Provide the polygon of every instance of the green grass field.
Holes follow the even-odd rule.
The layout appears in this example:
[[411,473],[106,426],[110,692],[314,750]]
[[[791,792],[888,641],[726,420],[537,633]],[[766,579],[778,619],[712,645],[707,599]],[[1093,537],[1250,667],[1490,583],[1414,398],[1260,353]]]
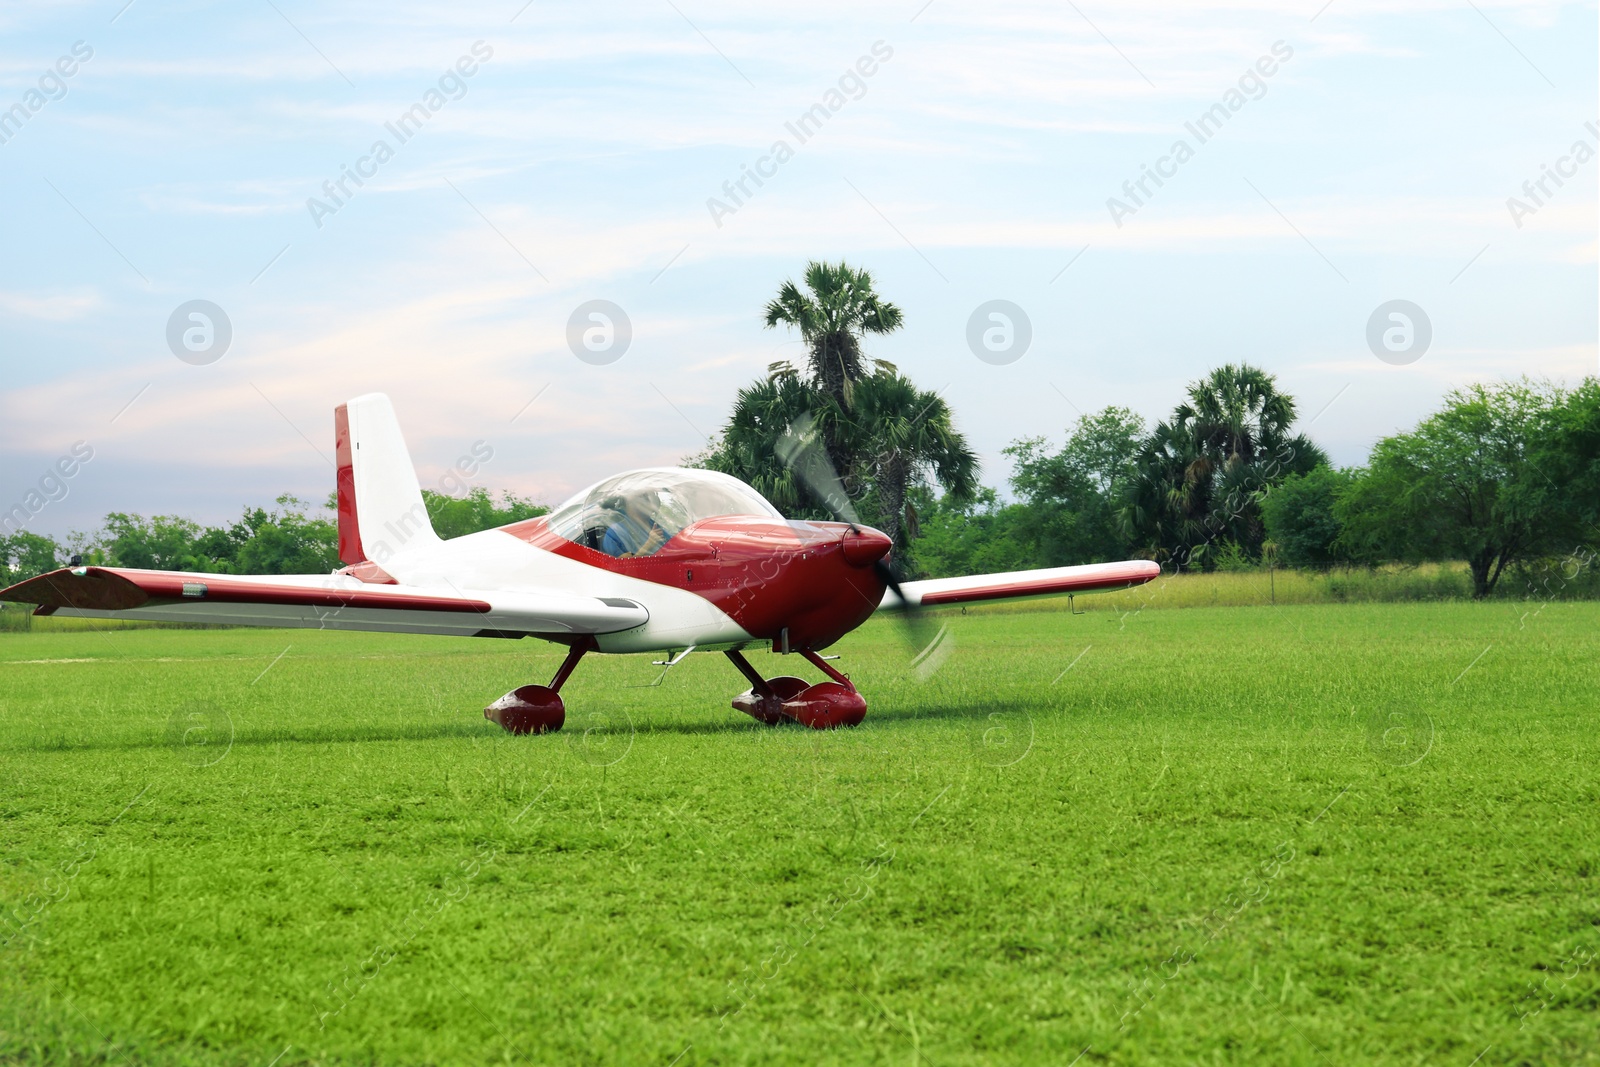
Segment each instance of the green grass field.
[[[664,676],[643,657],[587,660],[567,688],[567,732],[513,739],[480,718],[483,704],[518,684],[547,680],[559,656],[546,644],[300,632],[136,630],[28,633],[0,636],[0,907],[0,1061],[33,1063],[402,1064],[1056,1063],[1493,1064],[1600,1062],[1600,604],[1579,602],[1299,605],[1120,613],[1087,597],[1074,617],[1059,603],[946,615],[955,650],[926,684],[911,678],[897,630],[876,621],[835,649],[873,707],[862,728],[834,733],[757,726],[726,706],[743,684],[721,656],[694,656]],[[773,675],[800,665],[761,654],[753,662]]]

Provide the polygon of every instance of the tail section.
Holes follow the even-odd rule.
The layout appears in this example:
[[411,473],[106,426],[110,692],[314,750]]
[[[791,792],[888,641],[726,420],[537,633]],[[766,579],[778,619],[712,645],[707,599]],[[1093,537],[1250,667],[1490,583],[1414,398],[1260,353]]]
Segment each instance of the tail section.
[[438,541],[426,511],[417,477],[390,401],[385,394],[371,393],[353,399],[335,409],[339,557],[346,565],[370,560],[381,566],[390,557],[405,548]]

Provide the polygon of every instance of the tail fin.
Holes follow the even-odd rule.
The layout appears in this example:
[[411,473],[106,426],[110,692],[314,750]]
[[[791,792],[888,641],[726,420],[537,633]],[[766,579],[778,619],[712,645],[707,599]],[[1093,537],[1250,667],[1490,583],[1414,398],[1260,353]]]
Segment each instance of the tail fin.
[[353,399],[335,409],[339,557],[346,565],[371,560],[381,566],[392,554],[405,548],[438,540],[429,520],[415,472],[390,400],[382,393],[371,393]]

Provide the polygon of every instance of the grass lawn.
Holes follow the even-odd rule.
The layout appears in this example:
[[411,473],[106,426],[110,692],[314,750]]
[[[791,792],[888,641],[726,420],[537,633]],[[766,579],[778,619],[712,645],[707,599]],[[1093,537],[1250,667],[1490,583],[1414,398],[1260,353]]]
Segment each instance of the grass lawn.
[[[1119,613],[1086,597],[1079,617],[1057,603],[947,615],[955,650],[928,682],[917,683],[893,623],[876,621],[836,648],[872,707],[862,728],[832,733],[758,726],[726,705],[745,684],[720,656],[694,655],[664,676],[643,657],[587,659],[567,687],[568,729],[559,736],[511,738],[481,718],[481,706],[519,683],[547,681],[560,656],[551,646],[522,642],[276,631],[88,630],[0,635],[0,1061],[33,1063],[402,1064],[1056,1063],[1473,1064],[1600,1062],[1600,603],[1439,603],[1258,606]],[[763,654],[752,660],[769,673],[816,673]]]

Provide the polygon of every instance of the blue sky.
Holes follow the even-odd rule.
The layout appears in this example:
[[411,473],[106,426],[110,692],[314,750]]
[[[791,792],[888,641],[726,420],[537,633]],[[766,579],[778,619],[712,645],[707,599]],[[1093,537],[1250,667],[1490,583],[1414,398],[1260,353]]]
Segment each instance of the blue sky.
[[[332,407],[352,395],[381,390],[393,397],[426,486],[481,440],[494,450],[475,480],[553,503],[608,472],[674,461],[705,446],[740,387],[801,346],[759,323],[761,305],[811,257],[868,266],[908,324],[868,349],[948,399],[996,486],[1009,472],[1001,448],[1022,435],[1060,438],[1079,413],[1118,403],[1156,419],[1172,408],[1185,383],[1225,360],[1268,368],[1298,400],[1312,435],[1341,463],[1360,463],[1375,438],[1416,422],[1454,385],[1518,374],[1569,380],[1597,372],[1596,159],[1587,159],[1516,226],[1505,201],[1596,134],[1597,20],[1594,4],[1447,2],[954,4],[722,5],[694,0],[587,6],[507,3],[315,5],[296,0],[216,5],[117,0],[0,11],[0,109],[23,106],[0,146],[6,256],[0,266],[0,508],[11,506],[80,439],[95,453],[30,525],[48,534],[95,527],[106,512],[177,513],[217,522],[286,491],[319,500],[332,488]],[[1381,362],[1366,346],[1367,318],[1391,299],[1413,300],[1432,321],[1432,347],[1407,366]],[[1029,351],[1007,366],[978,360],[965,341],[969,315],[992,298],[1020,305],[1033,324]],[[568,316],[596,298],[625,308],[634,336],[623,358],[602,366],[576,359],[567,344]],[[220,305],[233,326],[228,352],[208,365],[181,362],[167,347],[168,317],[196,298]],[[1194,152],[1133,214],[1114,220],[1107,204],[1182,138]],[[706,204],[783,138],[795,154],[719,220]],[[394,152],[329,215],[306,207],[382,138]],[[871,76],[846,79],[841,105],[803,145],[786,128],[878,46]],[[1201,145],[1184,127],[1219,102],[1278,44],[1279,52],[1217,132]],[[440,87],[439,106],[404,144],[384,128]]]

